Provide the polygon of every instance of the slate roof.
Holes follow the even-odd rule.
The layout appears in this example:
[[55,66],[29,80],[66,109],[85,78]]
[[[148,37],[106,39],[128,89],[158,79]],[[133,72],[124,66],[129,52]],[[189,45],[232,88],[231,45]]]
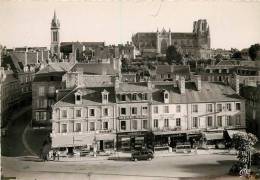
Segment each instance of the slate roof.
[[146,92],[150,91],[147,85],[147,83],[120,83],[119,87],[116,91],[118,92],[116,93],[121,92],[127,92],[125,93],[130,92]]
[[162,90],[166,90],[169,91],[169,95],[170,99],[169,103],[199,103],[206,102],[237,101],[243,99],[243,98],[236,94],[235,93],[235,92],[231,87],[226,85],[222,83],[218,83],[206,82],[203,81],[201,91],[197,91],[196,87],[194,82],[186,82],[185,87],[185,92],[184,94],[180,94],[179,88],[176,86],[167,84],[165,85],[156,85],[155,83],[155,87],[153,91],[153,104],[158,104],[163,103],[163,101]]
[[105,90],[109,92],[108,99],[108,103],[115,103],[115,93],[114,87],[97,87],[89,88],[83,87],[85,88],[76,88],[66,95],[55,104],[54,106],[58,107],[63,106],[78,106],[76,105],[75,104],[75,98],[74,94],[79,90],[81,91],[82,95],[82,105],[79,106],[90,105],[98,105],[102,104],[102,96],[101,91],[102,93],[104,89]]
[[166,74],[171,73],[183,75],[182,74],[188,75],[190,74],[190,70],[189,66],[179,65],[158,65],[156,69],[156,74]]
[[83,74],[87,74],[100,75],[114,75],[119,72],[115,70],[114,70],[111,64],[91,64],[81,63],[77,63],[72,67],[70,71],[74,72],[79,71],[83,72]]
[[45,67],[36,73],[37,74],[42,74],[58,72],[66,72],[71,68],[71,64],[67,62],[60,62],[58,63],[50,63]]

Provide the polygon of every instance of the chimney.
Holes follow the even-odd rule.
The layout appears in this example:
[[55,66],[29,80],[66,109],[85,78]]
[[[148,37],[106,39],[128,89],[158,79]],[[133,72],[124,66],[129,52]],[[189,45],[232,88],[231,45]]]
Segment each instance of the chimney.
[[236,94],[240,94],[240,88],[239,83],[240,85],[239,79],[239,75],[235,75],[234,79],[235,83],[234,81],[235,85],[234,83],[235,86],[234,89],[236,92]]
[[115,89],[119,89],[119,86],[120,82],[118,77],[116,77],[115,80],[114,85]]
[[198,91],[202,90],[201,89],[201,76],[199,75],[194,75],[195,79],[195,82],[197,90]]
[[152,90],[153,86],[152,88],[152,83],[150,79],[148,79],[147,84],[148,89],[151,90]]
[[185,92],[185,79],[182,75],[182,78],[181,76],[179,81],[178,79],[178,86],[181,94],[184,94]]

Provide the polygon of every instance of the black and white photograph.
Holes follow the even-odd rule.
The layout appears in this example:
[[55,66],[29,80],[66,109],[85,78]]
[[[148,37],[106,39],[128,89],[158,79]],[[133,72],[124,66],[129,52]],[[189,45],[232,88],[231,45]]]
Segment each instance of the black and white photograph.
[[1,180],[212,180],[253,180],[260,179],[260,0],[52,0],[0,0],[0,71],[1,173]]

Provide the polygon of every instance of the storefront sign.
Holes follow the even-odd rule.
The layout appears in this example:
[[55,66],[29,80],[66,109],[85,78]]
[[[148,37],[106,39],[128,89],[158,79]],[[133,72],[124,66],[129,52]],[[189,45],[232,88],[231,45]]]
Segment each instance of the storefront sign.
[[141,115],[138,115],[134,116],[121,116],[120,115],[119,120],[123,120],[134,119],[143,119],[147,118],[147,116]]

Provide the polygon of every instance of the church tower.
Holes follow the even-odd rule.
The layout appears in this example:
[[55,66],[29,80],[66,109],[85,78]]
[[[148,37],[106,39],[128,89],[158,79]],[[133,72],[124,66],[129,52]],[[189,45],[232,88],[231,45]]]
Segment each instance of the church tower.
[[50,45],[51,55],[53,56],[55,55],[59,57],[60,53],[60,39],[59,35],[60,23],[57,17],[56,18],[56,13],[54,10],[54,15],[52,20],[51,23],[51,47]]

